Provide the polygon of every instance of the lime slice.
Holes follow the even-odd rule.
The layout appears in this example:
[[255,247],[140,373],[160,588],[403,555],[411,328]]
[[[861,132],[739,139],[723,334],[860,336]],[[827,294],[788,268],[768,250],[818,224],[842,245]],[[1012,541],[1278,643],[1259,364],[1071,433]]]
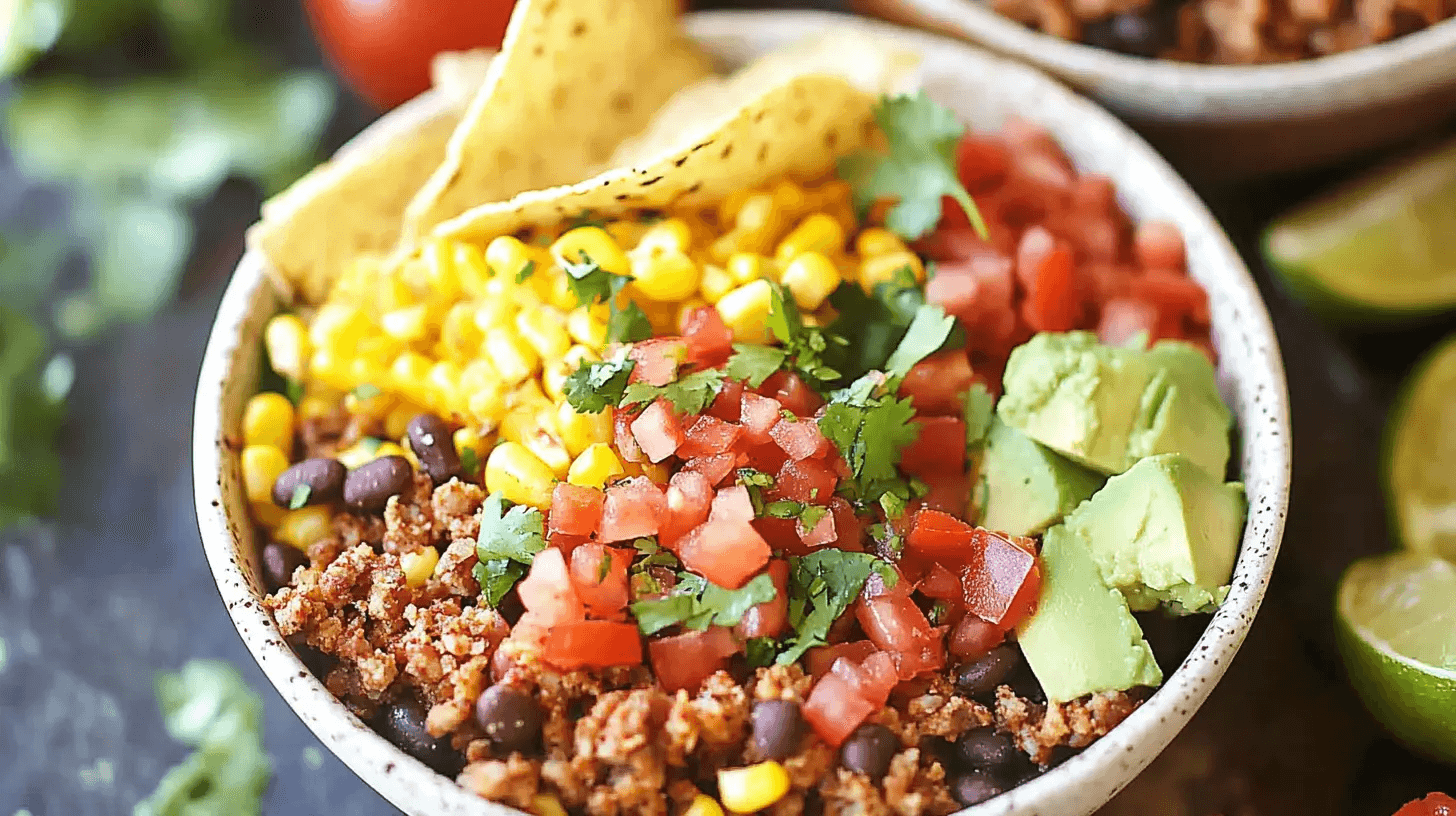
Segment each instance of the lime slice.
[[1396,538],[1406,548],[1438,555],[1456,561],[1456,335],[1447,339],[1421,361],[1407,381],[1388,418],[1384,458],[1387,501]]
[[1351,682],[1371,714],[1397,737],[1418,752],[1446,762],[1456,762],[1456,565],[1429,555],[1402,552],[1355,561],[1342,577],[1336,600],[1337,639]]
[[1275,220],[1263,236],[1266,260],[1294,294],[1333,318],[1351,321],[1382,321],[1433,314],[1456,307],[1456,140],[1431,150],[1377,169]]

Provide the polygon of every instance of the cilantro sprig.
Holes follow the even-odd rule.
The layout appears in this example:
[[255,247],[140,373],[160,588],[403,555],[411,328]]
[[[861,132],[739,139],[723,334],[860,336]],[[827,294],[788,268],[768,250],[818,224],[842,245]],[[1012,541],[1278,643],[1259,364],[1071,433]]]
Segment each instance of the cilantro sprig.
[[841,490],[858,502],[872,502],[905,483],[896,467],[903,449],[914,442],[919,430],[911,421],[916,413],[910,398],[897,398],[890,389],[882,375],[871,373],[834,394],[818,422],[820,430],[839,451],[852,471],[852,478],[842,483]]
[[545,549],[544,517],[540,510],[520,505],[506,509],[506,503],[500,493],[492,493],[481,506],[481,525],[476,547],[478,561],[473,573],[480,587],[482,600],[494,608],[526,573],[536,554]]
[[[830,295],[829,302],[839,316],[827,329],[829,333],[843,338],[845,342],[831,347],[827,362],[842,373],[838,385],[846,384],[870,371],[886,369],[891,357],[906,337],[910,328],[927,304],[924,291],[907,265],[896,271],[891,280],[878,283],[869,295],[858,285],[844,283]],[[938,348],[955,348],[964,345],[964,329],[952,322],[952,329]]]
[[679,581],[667,597],[635,602],[630,608],[641,632],[647,635],[654,634],[674,625],[694,630],[704,630],[713,625],[735,626],[752,606],[774,600],[778,593],[769,575],[763,573],[736,590],[720,587],[693,573],[684,572],[679,574]]
[[831,548],[817,551],[806,556],[791,558],[788,586],[788,603],[789,621],[795,633],[785,643],[785,649],[778,655],[777,662],[782,665],[798,661],[809,648],[826,644],[829,629],[859,595],[871,574],[878,573],[887,587],[893,587],[898,577],[890,565],[872,555]]
[[981,238],[988,239],[988,229],[975,203],[957,175],[956,147],[967,129],[953,111],[935,102],[922,90],[915,94],[882,97],[876,106],[874,116],[888,143],[888,152],[860,151],[843,158],[838,163],[839,176],[851,184],[856,205],[863,211],[879,199],[896,199],[896,203],[886,216],[886,227],[909,240],[918,239],[935,228],[942,216],[942,198],[949,195],[961,207]]
[[567,401],[578,413],[600,413],[608,407],[617,406],[621,401],[636,362],[629,359],[622,359],[588,362],[578,368],[566,378],[563,389]]
[[634,383],[627,386],[620,400],[620,405],[627,407],[651,402],[659,398],[667,399],[678,412],[690,416],[701,414],[723,387],[724,371],[713,369],[703,369],[685,375],[664,386],[656,386],[643,382]]
[[589,305],[600,302],[608,303],[609,309],[607,342],[635,342],[652,337],[652,326],[646,315],[636,303],[620,297],[623,290],[634,278],[629,275],[614,274],[603,268],[584,251],[580,251],[576,259],[561,257],[558,262],[567,274],[568,285],[580,305]]

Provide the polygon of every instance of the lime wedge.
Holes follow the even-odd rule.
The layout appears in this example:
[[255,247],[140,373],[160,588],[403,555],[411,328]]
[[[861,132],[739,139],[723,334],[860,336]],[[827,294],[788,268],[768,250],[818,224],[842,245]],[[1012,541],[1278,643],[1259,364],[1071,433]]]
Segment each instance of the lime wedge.
[[1399,739],[1418,752],[1446,762],[1456,762],[1456,565],[1430,555],[1402,552],[1355,561],[1342,577],[1336,600],[1337,639],[1351,682],[1371,714]]
[[1394,531],[1400,544],[1414,550],[1435,554],[1456,561],[1456,335],[1444,341],[1424,358],[1409,377],[1391,411],[1387,426],[1384,459],[1386,495]]
[[1270,267],[1282,277],[1291,292],[1328,316],[1345,321],[1382,322],[1437,313],[1456,307],[1456,140],[1439,147],[1377,169],[1274,220],[1264,235],[1264,252]]

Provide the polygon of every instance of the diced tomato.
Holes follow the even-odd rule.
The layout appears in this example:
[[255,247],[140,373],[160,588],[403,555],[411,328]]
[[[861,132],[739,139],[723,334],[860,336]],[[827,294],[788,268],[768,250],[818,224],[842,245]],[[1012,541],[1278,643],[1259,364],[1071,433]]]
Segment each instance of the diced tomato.
[[660,398],[653,401],[631,424],[632,434],[641,450],[651,462],[658,463],[673,455],[684,440],[685,436],[682,424],[675,414],[670,403],[664,399]]
[[805,656],[805,669],[815,681],[830,671],[831,666],[840,658],[845,658],[858,663],[877,651],[877,647],[869,640],[860,640],[809,649]]
[[849,551],[863,551],[864,522],[856,515],[852,506],[843,498],[836,496],[831,498],[828,505],[833,515],[837,537],[835,543],[836,547]]
[[860,661],[854,661],[841,657],[834,661],[830,671],[846,680],[855,689],[858,694],[877,707],[884,706],[894,688],[899,682],[895,661],[888,652],[875,651]]
[[969,506],[971,480],[968,473],[963,471],[954,473],[932,474],[922,477],[929,490],[920,500],[922,507],[954,514],[964,514]]
[[753,444],[745,446],[740,443],[740,452],[738,456],[738,467],[750,467],[763,472],[773,474],[778,472],[788,460],[787,456],[777,444],[770,441],[762,444]]
[[783,551],[800,556],[809,554],[809,549],[804,546],[797,533],[797,525],[795,520],[765,517],[752,520],[752,526],[774,551]]
[[770,557],[770,547],[750,523],[734,520],[707,521],[688,533],[680,542],[678,548],[679,556],[685,566],[720,586],[732,589],[739,588],[764,567]]
[[817,422],[812,419],[802,419],[793,421],[782,419],[770,429],[770,436],[791,460],[803,460],[823,455],[829,449],[828,441],[820,431]]
[[922,477],[947,473],[962,473],[965,467],[965,451],[967,434],[965,421],[961,417],[934,416],[917,418],[911,422],[918,427],[918,434],[914,442],[902,449],[900,466],[903,471]]
[[609,543],[657,534],[667,509],[666,499],[661,488],[645,477],[634,477],[617,482],[607,488],[598,534],[601,541]]
[[549,519],[549,530],[552,535],[559,533],[575,536],[589,536],[596,531],[601,518],[605,495],[602,490],[560,482],[554,486]]
[[952,350],[930,356],[916,364],[905,376],[899,392],[910,397],[917,413],[922,416],[933,415],[962,416],[964,394],[975,379],[965,353],[961,350]]
[[976,528],[978,558],[969,561],[962,573],[962,581],[965,605],[970,612],[992,623],[1002,624],[1012,604],[1036,566],[1036,555],[999,534]]
[[754,519],[754,510],[748,488],[742,485],[734,485],[718,491],[712,500],[709,518],[715,520],[750,522]]
[[707,413],[712,416],[725,421],[737,423],[740,419],[741,413],[741,399],[745,389],[744,383],[739,380],[725,380],[721,389],[707,409]]
[[517,585],[518,595],[525,610],[533,614],[534,620],[547,627],[584,618],[585,610],[572,582],[563,552],[554,548],[547,548],[534,556],[529,572]]
[[677,454],[684,459],[688,459],[724,453],[737,441],[742,429],[737,425],[709,415],[698,415],[688,419],[684,426],[684,442],[678,449]]
[[824,400],[805,383],[797,374],[781,372],[764,383],[763,393],[773,397],[786,409],[801,417],[810,416],[824,404]]
[[1434,792],[1421,799],[1410,802],[1403,806],[1393,816],[1456,816],[1456,799],[1443,793]]
[[713,489],[707,477],[700,473],[690,470],[682,470],[672,476],[665,494],[667,511],[660,525],[658,536],[660,543],[672,549],[681,537],[708,519],[713,499]]
[[1120,214],[1117,209],[1115,187],[1111,179],[1105,175],[1094,173],[1083,173],[1074,181],[1071,193],[1071,206],[1074,211],[1083,214],[1099,216],[1112,216]]
[[943,563],[964,564],[977,560],[975,528],[948,513],[936,510],[924,509],[916,514],[906,541],[907,549],[917,555]]
[[1010,156],[1004,141],[996,135],[977,133],[968,130],[957,145],[957,173],[963,185],[972,193],[991,188],[1003,181],[1009,166]]
[[679,635],[649,640],[648,646],[653,672],[663,689],[671,693],[683,688],[694,693],[704,680],[716,672],[727,667],[728,659],[741,649],[729,629],[715,626],[703,631],[689,631]]
[[1033,615],[1039,602],[1042,583],[1039,565],[1034,565],[1032,569],[1011,603],[998,628],[1008,632]]
[[590,536],[568,534],[548,530],[547,538],[549,545],[561,551],[568,556],[578,546],[590,540]]
[[948,640],[948,650],[951,655],[963,660],[974,659],[988,652],[1005,640],[1006,630],[994,624],[989,623],[974,615],[965,615],[953,629]]
[[940,306],[960,320],[973,344],[986,345],[1003,345],[1014,332],[1017,323],[1013,302],[1015,288],[1012,263],[1007,257],[996,255],[981,255],[965,260],[952,259],[941,264],[926,286],[927,301]]
[[737,454],[727,452],[709,456],[699,457],[688,460],[684,465],[684,469],[689,470],[703,474],[712,485],[718,485],[734,471],[737,465]]
[[[512,628],[508,639],[517,643],[530,645],[540,649],[553,625],[549,615],[525,610]],[[495,658],[500,658],[504,650],[498,650]],[[493,670],[496,665],[493,658]]]
[[805,547],[811,549],[818,548],[837,540],[838,536],[835,525],[834,513],[826,512],[811,529],[806,527],[802,519],[796,519],[796,532]]
[[917,590],[927,597],[943,600],[961,601],[962,593],[961,583],[957,574],[952,572],[941,564],[933,561],[924,577],[918,583]]
[[1144,301],[1128,297],[1111,299],[1103,304],[1100,318],[1096,330],[1100,343],[1112,346],[1124,346],[1140,333],[1145,333],[1150,341],[1154,339],[1159,323],[1159,313],[1156,307]]
[[711,306],[702,306],[686,311],[682,316],[680,329],[687,344],[687,360],[700,367],[712,367],[725,363],[732,351],[733,334],[726,325],[717,309]]
[[645,340],[633,344],[628,348],[627,356],[636,363],[629,379],[632,383],[643,382],[655,386],[666,386],[676,379],[678,368],[687,357],[687,344],[682,338],[672,337],[662,337]]
[[547,635],[542,654],[542,660],[560,669],[567,670],[586,667],[595,668],[641,664],[643,655],[641,641],[636,624],[610,621],[580,621],[553,626]]
[[838,479],[829,466],[820,460],[807,459],[800,461],[792,461],[785,463],[778,473],[774,485],[769,492],[773,497],[814,504],[826,504],[833,495]]
[[625,410],[617,410],[614,414],[613,420],[614,426],[614,445],[623,462],[638,463],[647,461],[646,456],[640,448],[634,435],[631,426],[637,416],[636,412]]
[[842,677],[831,672],[823,675],[814,686],[803,706],[803,716],[820,738],[833,747],[838,747],[878,707],[861,696],[851,684]]
[[743,427],[743,434],[746,439],[757,444],[769,443],[771,439],[769,433],[773,426],[780,421],[783,407],[776,399],[751,393],[743,393],[741,400],[740,423]]
[[943,667],[945,663],[943,643],[933,631],[923,613],[911,598],[902,581],[892,590],[872,598],[861,597],[856,605],[856,616],[869,639],[880,649],[894,653],[900,679],[909,679],[921,673]]
[[1185,244],[1179,228],[1173,223],[1162,221],[1148,221],[1137,225],[1134,230],[1133,239],[1133,248],[1137,263],[1148,271],[1153,269],[1179,271],[1185,268]]
[[751,607],[744,614],[734,631],[740,637],[746,639],[761,637],[778,637],[787,628],[788,604],[788,563],[780,558],[769,561],[766,571],[770,576],[775,588],[776,594],[774,599]]
[[984,240],[968,225],[946,226],[944,216],[941,225],[932,233],[912,243],[911,248],[919,254],[938,263],[946,261],[965,260],[984,253],[993,254],[999,253],[994,243]]
[[1154,268],[1128,280],[1129,295],[1152,304],[1162,313],[1189,317],[1201,325],[1207,325],[1209,312],[1207,293],[1198,283],[1180,272]]
[[570,575],[577,594],[589,614],[599,618],[612,618],[618,616],[628,603],[627,572],[634,556],[634,550],[609,548],[593,541],[576,547],[571,554]]
[[1017,275],[1027,292],[1022,311],[1031,328],[1037,331],[1066,331],[1076,327],[1081,315],[1081,305],[1076,296],[1074,281],[1074,260],[1070,250],[1058,242],[1043,227],[1037,226],[1028,230],[1023,236],[1017,255]]

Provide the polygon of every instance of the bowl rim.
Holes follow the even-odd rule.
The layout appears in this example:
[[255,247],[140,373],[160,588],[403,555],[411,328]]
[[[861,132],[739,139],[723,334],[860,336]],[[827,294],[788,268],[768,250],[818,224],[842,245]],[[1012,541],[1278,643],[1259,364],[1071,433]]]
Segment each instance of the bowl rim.
[[1449,18],[1407,35],[1331,55],[1289,62],[1254,65],[1205,64],[1135,57],[1042,33],[1001,15],[976,0],[892,0],[943,29],[963,36],[986,48],[1030,62],[1097,93],[1126,95],[1137,89],[1155,92],[1161,109],[1154,111],[1139,107],[1138,117],[1165,120],[1203,119],[1211,115],[1250,122],[1275,121],[1369,107],[1375,101],[1411,96],[1441,81],[1449,82],[1456,44],[1456,18]]
[[[1078,116],[1078,123],[1114,136],[1155,185],[1190,211],[1211,239],[1204,248],[1224,273],[1241,329],[1251,338],[1249,378],[1271,443],[1253,460],[1245,450],[1245,470],[1252,461],[1270,478],[1270,493],[1258,523],[1251,507],[1229,598],[1207,625],[1189,655],[1149,700],[1104,738],[1051,771],[991,801],[961,812],[981,816],[1046,813],[1088,813],[1113,795],[1152,760],[1191,717],[1228,666],[1248,631],[1271,577],[1288,503],[1291,453],[1287,385],[1273,326],[1250,274],[1230,242],[1199,199],[1153,149],[1110,114],[1032,68],[947,37],[827,12],[703,12],[688,17],[687,30],[722,51],[749,54],[835,24],[857,25],[926,54],[976,63],[974,67],[1015,74]],[[230,385],[235,401],[252,383],[233,378],[236,369],[250,370],[247,359],[256,360],[261,311],[276,308],[279,296],[259,251],[247,250],[223,296],[202,363],[194,415],[193,463],[194,495],[203,545],[222,600],[247,648],[297,716],[364,781],[397,806],[412,813],[451,816],[458,814],[519,814],[515,810],[477,797],[398,749],[348,712],[290,649],[263,604],[254,577],[241,567],[236,548],[247,539],[246,501],[239,496],[237,469],[224,467],[239,446],[223,425]],[[447,101],[429,92],[379,119],[342,149],[339,155],[404,133],[442,111]],[[1243,419],[1246,442],[1252,416]]]

